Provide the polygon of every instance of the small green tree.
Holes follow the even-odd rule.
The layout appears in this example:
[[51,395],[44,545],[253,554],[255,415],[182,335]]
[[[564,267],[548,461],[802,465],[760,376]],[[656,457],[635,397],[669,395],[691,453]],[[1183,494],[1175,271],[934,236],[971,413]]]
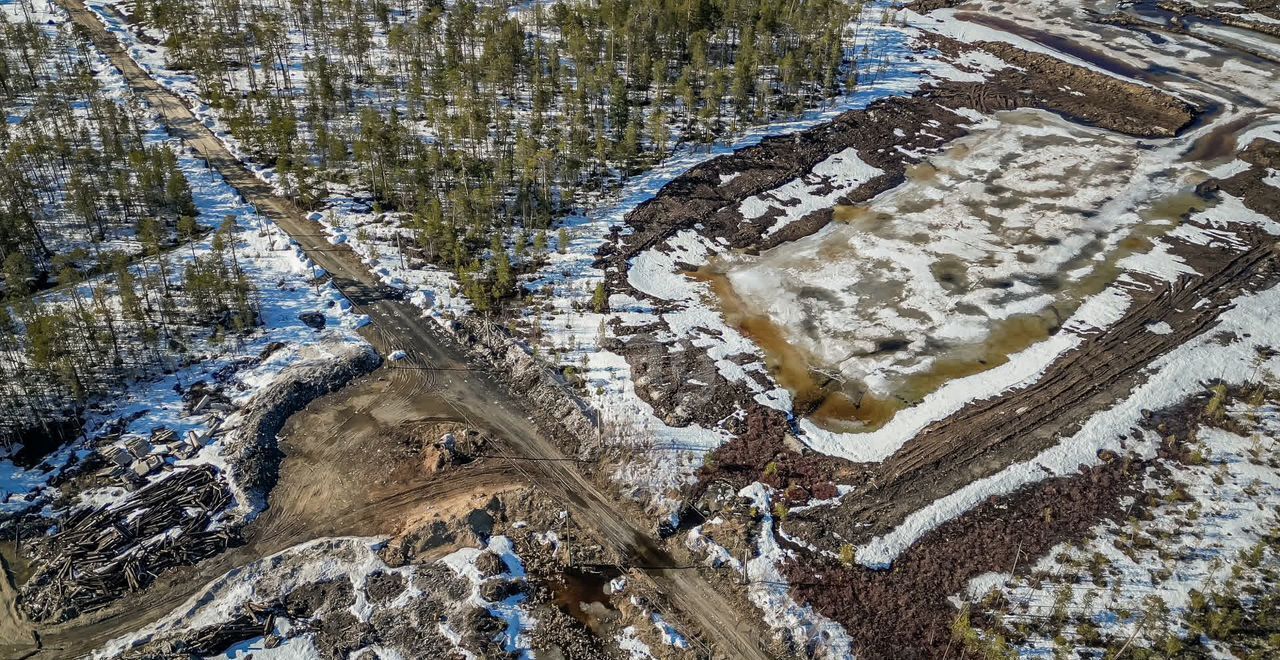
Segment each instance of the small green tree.
[[593,309],[595,313],[602,314],[608,311],[608,298],[606,288],[604,282],[598,282],[595,287],[593,294]]

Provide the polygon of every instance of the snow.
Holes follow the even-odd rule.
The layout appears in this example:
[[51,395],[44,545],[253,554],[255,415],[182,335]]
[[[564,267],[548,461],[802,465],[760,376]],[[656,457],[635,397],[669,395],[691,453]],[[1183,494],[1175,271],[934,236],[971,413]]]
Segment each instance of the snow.
[[763,613],[765,621],[774,629],[784,630],[811,651],[811,657],[837,659],[852,657],[852,641],[841,626],[815,611],[811,606],[798,604],[791,598],[789,585],[777,566],[791,557],[791,553],[780,546],[774,537],[775,523],[770,504],[771,498],[770,488],[757,482],[741,490],[739,496],[753,500],[762,517],[759,534],[757,538],[756,557],[747,562],[746,570],[749,581],[748,597]]
[[[232,620],[241,613],[246,605],[286,595],[304,585],[343,579],[349,580],[360,596],[350,610],[357,620],[367,623],[369,612],[361,591],[365,580],[372,572],[409,572],[410,568],[391,569],[377,557],[381,539],[344,537],[319,539],[298,545],[232,570],[213,580],[179,606],[153,623],[137,631],[112,640],[94,653],[93,658],[114,658],[125,650],[166,634],[217,625]],[[287,647],[282,658],[309,657],[307,637],[296,637]],[[239,657],[238,651],[251,651],[251,648],[232,649],[226,657]],[[266,657],[253,650],[254,657]]]
[[308,660],[321,656],[319,649],[316,647],[310,634],[298,637],[286,637],[289,633],[289,626],[281,625],[271,632],[285,638],[273,648],[267,648],[265,637],[260,637],[244,641],[234,645],[215,658],[231,660],[249,660],[253,659],[270,660]]
[[[1159,438],[1148,432],[1141,441],[1125,443],[1130,431],[1142,418],[1142,410],[1156,410],[1176,404],[1205,387],[1203,383],[1219,379],[1236,385],[1251,381],[1257,372],[1259,349],[1280,344],[1280,325],[1271,322],[1272,310],[1280,309],[1280,286],[1238,297],[1230,308],[1223,312],[1214,328],[1154,361],[1144,381],[1117,405],[1090,416],[1077,432],[1029,461],[1014,464],[995,474],[973,482],[909,515],[897,528],[858,547],[858,562],[873,568],[887,567],[904,550],[937,526],[960,515],[990,497],[1012,493],[1020,487],[1053,477],[1074,474],[1080,467],[1100,464],[1099,453],[1106,449],[1119,453],[1133,452],[1146,458],[1154,455]],[[1224,345],[1213,338],[1234,332],[1240,338]]]
[[629,658],[636,660],[653,657],[650,647],[637,637],[637,629],[633,626],[627,626],[617,635],[617,642],[620,649],[627,653]]
[[[1157,503],[1139,528],[1101,522],[1081,541],[1060,544],[1029,567],[1036,581],[991,573],[972,580],[967,591],[968,600],[977,601],[990,589],[1000,589],[1010,606],[1004,620],[1010,625],[1040,619],[1055,608],[1059,593],[1069,589],[1064,608],[1071,616],[1091,621],[1104,633],[1123,640],[1140,635],[1144,611],[1155,598],[1171,609],[1174,632],[1185,636],[1189,631],[1181,619],[1190,604],[1192,591],[1207,592],[1233,580],[1237,589],[1254,578],[1248,568],[1236,574],[1241,556],[1255,549],[1280,522],[1274,501],[1280,494],[1280,472],[1260,454],[1280,426],[1280,416],[1273,404],[1257,408],[1244,404],[1229,407],[1228,416],[1255,434],[1250,438],[1215,427],[1201,427],[1194,443],[1208,458],[1207,464],[1195,466],[1162,460],[1161,466],[1169,475],[1155,479],[1149,471],[1144,488],[1158,494]],[[1052,648],[1053,641],[1034,634],[1023,653]],[[1077,566],[1105,564],[1106,585],[1095,582],[1093,570],[1080,570]],[[1145,547],[1129,542],[1137,534],[1159,540]],[[1184,490],[1186,498],[1168,498],[1176,487]],[[1276,378],[1271,370],[1264,379]]]
[[[507,627],[502,634],[505,651],[523,658],[533,658],[529,634],[537,622],[522,605],[527,597],[521,592],[498,602],[490,602],[483,599],[480,594],[481,585],[488,580],[525,580],[524,567],[515,551],[510,539],[504,536],[492,536],[485,549],[463,548],[446,556],[440,560],[456,574],[472,582],[472,591],[468,599],[469,603],[486,609],[495,617],[505,622]],[[507,568],[506,572],[496,576],[482,577],[475,565],[476,560],[486,550],[499,556]]]
[[[881,398],[901,396],[913,402],[919,394],[909,383],[949,358],[969,360],[1007,319],[1048,313],[1057,318],[1075,304],[1083,281],[1115,255],[1121,241],[1142,223],[1146,200],[1175,194],[1182,183],[1154,176],[1180,155],[1182,143],[1140,152],[1136,140],[1072,124],[1046,112],[1024,110],[996,115],[927,160],[926,172],[856,208],[856,214],[815,234],[756,255],[725,256],[720,263],[747,317],[767,319],[813,368],[847,383],[860,383]],[[879,350],[883,343],[906,344],[893,350]],[[850,444],[863,444],[861,437],[845,436]],[[1096,211],[1082,218],[1081,208]],[[1136,170],[1144,175],[1119,174]]]
[[[94,654],[95,658],[115,657],[125,650],[170,633],[216,625],[232,620],[250,603],[260,603],[285,596],[301,586],[346,579],[354,588],[355,600],[350,609],[357,621],[367,623],[375,611],[365,592],[366,580],[373,573],[399,574],[408,588],[384,607],[402,607],[423,593],[414,585],[413,566],[390,568],[377,556],[386,539],[343,537],[319,539],[300,544],[234,569],[210,582],[183,604],[143,629],[111,641]],[[472,584],[472,591],[465,603],[489,609],[490,613],[509,624],[503,634],[507,651],[531,659],[528,634],[535,622],[523,606],[523,593],[492,604],[479,596],[480,585],[488,579],[523,580],[525,575],[522,563],[508,537],[493,536],[484,548],[461,548],[438,561]],[[287,639],[270,653],[263,650],[263,638],[249,639],[217,657],[244,658],[251,652],[255,658],[317,658],[309,631],[298,634],[283,617],[275,632]],[[483,552],[494,552],[504,561],[506,572],[482,579],[474,563]],[[443,620],[438,630],[456,645],[462,640]],[[389,658],[399,657],[392,650],[375,647],[378,657]],[[476,657],[468,651],[458,647],[460,656]]]
[[864,163],[854,148],[849,148],[829,157],[817,165],[807,174],[771,191],[747,198],[740,204],[739,211],[748,220],[756,220],[777,209],[781,212],[764,234],[766,238],[814,212],[829,208],[864,184],[883,174],[882,170]]
[[653,612],[650,616],[652,624],[657,629],[663,644],[669,646],[680,649],[689,649],[689,642],[675,627],[670,624],[657,612]]

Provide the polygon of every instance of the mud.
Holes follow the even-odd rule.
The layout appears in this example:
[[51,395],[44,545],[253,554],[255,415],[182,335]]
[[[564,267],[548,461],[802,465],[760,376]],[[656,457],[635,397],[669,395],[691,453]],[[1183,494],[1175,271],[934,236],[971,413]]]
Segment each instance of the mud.
[[245,415],[243,428],[236,442],[225,450],[232,455],[230,467],[235,479],[262,505],[278,479],[279,463],[283,456],[277,445],[277,436],[291,416],[303,409],[314,400],[330,392],[338,390],[357,377],[372,371],[382,360],[370,347],[351,350],[338,361],[320,366],[300,365],[292,369],[291,376],[253,400]]

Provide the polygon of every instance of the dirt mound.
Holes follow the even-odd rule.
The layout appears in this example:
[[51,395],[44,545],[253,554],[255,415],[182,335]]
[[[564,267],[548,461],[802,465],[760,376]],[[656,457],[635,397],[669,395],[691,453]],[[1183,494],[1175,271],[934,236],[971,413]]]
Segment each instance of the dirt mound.
[[266,496],[276,483],[282,455],[277,444],[277,435],[290,417],[324,394],[338,390],[354,379],[372,371],[382,360],[370,346],[347,347],[335,360],[304,363],[288,368],[287,377],[253,399],[244,412],[244,420],[235,440],[223,451],[233,457],[229,462],[234,479],[255,501],[255,510],[265,505]]
[[828,499],[837,496],[836,482],[849,482],[859,467],[849,462],[811,452],[790,436],[790,429],[785,415],[778,411],[761,407],[747,412],[744,430],[715,451],[699,473],[699,485],[694,492],[694,497],[699,497],[709,484],[720,481],[730,484],[735,491],[757,481],[768,484],[781,492],[788,504],[800,504],[812,499]]

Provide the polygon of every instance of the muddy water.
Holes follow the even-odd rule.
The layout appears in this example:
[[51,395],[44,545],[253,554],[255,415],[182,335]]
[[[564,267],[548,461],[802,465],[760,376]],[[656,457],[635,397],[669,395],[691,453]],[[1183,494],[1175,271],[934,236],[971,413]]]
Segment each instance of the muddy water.
[[796,414],[807,416],[832,429],[851,430],[884,425],[906,402],[873,394],[861,382],[834,378],[815,368],[808,354],[788,340],[784,331],[767,315],[753,312],[736,293],[724,272],[714,264],[686,274],[696,280],[708,283],[714,297],[712,303],[718,305],[727,322],[759,346],[764,354],[766,367],[777,382],[791,393]]
[[600,569],[582,569],[569,567],[558,574],[552,586],[553,602],[565,612],[600,636],[605,636],[610,619],[616,618],[617,611],[610,606],[610,597],[607,591],[609,582],[620,575],[620,571]]

